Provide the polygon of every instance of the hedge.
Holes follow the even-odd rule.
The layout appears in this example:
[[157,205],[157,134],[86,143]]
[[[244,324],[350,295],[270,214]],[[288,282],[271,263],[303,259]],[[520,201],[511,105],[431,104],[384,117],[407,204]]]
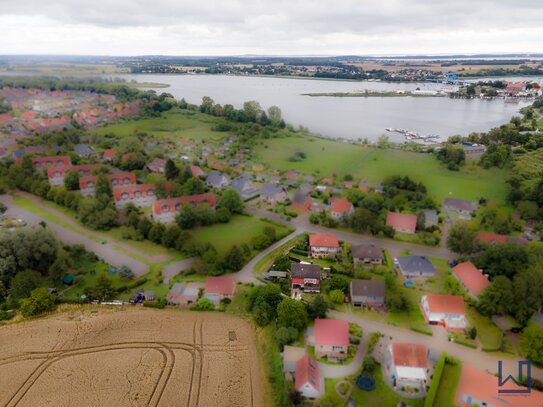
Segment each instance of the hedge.
[[427,394],[425,401],[424,407],[433,407],[434,403],[440,383],[441,378],[445,364],[446,360],[446,353],[442,353],[439,360],[436,365],[432,380],[432,382]]

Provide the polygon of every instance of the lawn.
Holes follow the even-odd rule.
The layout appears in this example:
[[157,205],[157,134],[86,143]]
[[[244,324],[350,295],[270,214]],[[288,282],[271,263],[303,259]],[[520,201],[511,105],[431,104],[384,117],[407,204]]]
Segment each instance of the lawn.
[[[381,368],[378,368],[373,376],[376,382],[376,387],[373,391],[369,392],[361,390],[355,385],[351,394],[351,398],[355,401],[355,406],[397,406],[399,402],[403,400],[407,402],[410,407],[420,407],[424,406],[424,398],[410,399],[406,399],[401,397],[390,388],[383,380]],[[339,381],[344,379],[325,379],[326,394],[334,394],[335,392],[334,386]],[[356,376],[353,376],[349,378],[350,383],[354,383]]]
[[[495,169],[486,170],[470,162],[458,172],[447,170],[433,155],[395,150],[385,150],[309,137],[270,138],[254,149],[255,157],[271,167],[286,170],[295,170],[308,174],[318,174],[324,176],[352,174],[356,179],[364,179],[373,184],[381,182],[385,177],[393,175],[406,175],[425,184],[431,196],[439,200],[449,197],[476,200],[482,196],[498,203],[504,203],[507,191],[506,180],[507,170]],[[287,160],[296,151],[304,152],[308,158],[294,162]]]
[[272,265],[275,259],[280,256],[288,253],[292,247],[294,247],[298,241],[302,237],[296,236],[290,240],[279,247],[275,249],[265,256],[260,259],[255,265],[254,270],[259,275],[267,272]]
[[501,347],[503,333],[501,331],[494,323],[491,319],[478,313],[474,308],[470,307],[467,310],[467,318],[470,325],[477,327],[477,338],[482,346],[482,351],[498,351]]
[[230,222],[225,224],[217,224],[209,226],[197,228],[190,231],[192,240],[201,244],[209,242],[217,249],[219,255],[223,255],[229,251],[232,246],[245,243],[249,244],[252,238],[262,234],[264,227],[269,226],[275,227],[278,239],[290,234],[290,229],[285,226],[280,226],[253,217],[241,215],[238,215],[231,218]]
[[228,133],[222,132],[217,132],[210,130],[215,124],[224,122],[224,119],[209,116],[195,112],[179,110],[164,113],[161,117],[126,121],[101,127],[94,130],[94,134],[103,135],[107,133],[113,133],[119,136],[127,136],[133,134],[136,130],[162,137],[171,141],[176,141],[181,137],[195,140],[216,141]]
[[410,307],[409,311],[405,312],[398,312],[388,311],[385,320],[388,324],[413,330],[417,332],[424,333],[432,336],[432,332],[421,311],[419,305],[423,292],[412,288],[408,288],[401,286],[396,289],[403,291],[406,297],[409,301]]
[[445,407],[455,407],[454,398],[455,400],[456,391],[460,378],[462,367],[463,366],[459,363],[455,365],[445,363],[438,390],[434,402],[434,406]]

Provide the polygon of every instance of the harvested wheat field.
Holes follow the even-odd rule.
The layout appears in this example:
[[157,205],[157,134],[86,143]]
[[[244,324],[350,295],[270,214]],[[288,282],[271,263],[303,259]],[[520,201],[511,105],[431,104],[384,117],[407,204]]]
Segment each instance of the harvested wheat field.
[[0,327],[0,406],[182,406],[194,407],[223,406],[261,406],[257,360],[252,327],[242,319],[222,314],[170,310],[155,310],[141,307],[110,309],[85,307],[68,309],[45,318]]

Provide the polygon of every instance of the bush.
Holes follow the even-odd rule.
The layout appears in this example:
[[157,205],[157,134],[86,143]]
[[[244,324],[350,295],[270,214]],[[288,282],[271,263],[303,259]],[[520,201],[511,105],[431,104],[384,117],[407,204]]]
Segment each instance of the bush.
[[215,309],[215,305],[207,298],[204,297],[199,299],[197,303],[193,305],[190,309],[192,310],[201,311],[208,311],[213,310]]
[[342,290],[336,289],[331,291],[330,291],[329,295],[332,302],[336,303],[337,304],[342,304],[344,301],[344,294]]
[[282,349],[283,346],[291,343],[297,339],[299,334],[297,329],[293,327],[280,327],[276,330],[275,335],[275,339]]
[[20,307],[22,315],[26,318],[39,315],[46,312],[53,311],[56,307],[55,301],[55,297],[44,288],[36,288],[31,294],[29,298],[22,299],[20,302]]
[[160,309],[164,309],[167,304],[166,300],[161,298],[155,301],[147,301],[143,303],[144,307],[147,307]]
[[367,355],[371,354],[374,350],[377,343],[382,336],[383,338],[383,334],[379,332],[374,332],[370,334],[370,335],[367,346]]

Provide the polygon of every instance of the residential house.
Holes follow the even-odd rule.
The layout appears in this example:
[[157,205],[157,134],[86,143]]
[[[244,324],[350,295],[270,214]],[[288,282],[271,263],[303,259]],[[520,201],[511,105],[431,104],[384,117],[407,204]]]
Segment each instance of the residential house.
[[529,242],[528,240],[522,237],[509,236],[492,233],[479,233],[476,238],[479,242],[490,245],[501,245],[509,243],[520,244],[528,244]]
[[395,269],[401,273],[404,277],[408,278],[424,278],[436,276],[435,275],[437,271],[435,267],[429,259],[423,256],[400,256],[394,259]]
[[146,165],[146,167],[150,172],[157,173],[163,175],[165,174],[166,166],[166,162],[168,162],[164,159],[158,158],[156,158]]
[[377,184],[374,189],[376,193],[381,194],[383,194],[384,190],[384,188],[382,184]]
[[232,277],[228,276],[220,276],[214,277],[210,276],[206,278],[204,290],[204,296],[209,299],[215,304],[219,304],[222,299],[232,299],[234,295],[236,286],[236,282]]
[[385,304],[385,285],[383,280],[367,280],[353,279],[350,283],[350,288],[351,302],[354,307],[359,307],[366,306],[374,308],[383,308]]
[[315,257],[317,258],[330,256],[338,254],[339,248],[339,240],[335,235],[326,233],[319,233],[310,235],[309,240],[309,253],[310,257]]
[[287,195],[283,187],[275,185],[271,183],[263,183],[260,194],[260,200],[273,205],[279,202],[283,202],[287,199]]
[[234,189],[237,190],[242,200],[245,200],[253,197],[259,194],[259,190],[254,187],[252,180],[248,177],[239,177],[234,179],[233,179],[230,186]]
[[71,158],[68,156],[50,156],[46,157],[32,157],[32,163],[33,167],[36,171],[40,171],[47,168],[52,167],[68,167],[72,165]]
[[424,227],[427,228],[434,226],[437,226],[439,222],[439,217],[437,211],[433,209],[426,209],[421,212],[424,214],[424,218],[425,222]]
[[472,298],[476,299],[480,294],[489,284],[489,279],[481,272],[483,271],[477,269],[474,264],[468,261],[469,262],[458,263],[452,270],[453,275],[457,278],[463,287]]
[[208,187],[219,189],[226,187],[229,183],[229,181],[228,177],[224,174],[217,171],[211,171],[208,175],[205,182]]
[[364,192],[365,192],[369,191],[370,187],[369,183],[367,181],[363,180],[361,180],[358,185],[358,189]]
[[292,196],[292,201],[291,208],[298,211],[305,212],[309,211],[310,210],[312,205],[312,201],[311,196],[307,193],[297,192]]
[[103,152],[102,159],[107,162],[112,162],[115,158],[117,154],[117,151],[114,149],[107,149]]
[[153,184],[141,184],[139,185],[123,186],[114,188],[113,193],[115,204],[117,208],[123,208],[127,203],[132,203],[138,207],[150,207],[156,199],[155,188],[157,187]]
[[195,177],[199,177],[204,178],[206,175],[204,171],[198,166],[194,165],[190,165],[189,168],[192,176]]
[[441,325],[448,329],[464,329],[467,327],[467,323],[465,315],[465,306],[463,296],[447,295],[427,294],[421,298],[422,309],[426,319],[430,324]]
[[382,249],[373,244],[361,244],[357,245],[352,245],[351,250],[353,261],[355,266],[361,263],[365,265],[382,265],[384,262],[384,254]]
[[[476,369],[466,363],[463,363],[460,378],[456,391],[455,404],[459,407],[486,406],[491,407],[539,407],[543,406],[543,393],[537,391],[533,388],[526,393],[519,393],[519,391],[526,391],[528,388],[517,385],[514,381],[509,379],[509,374],[513,373],[516,378],[517,367],[516,362],[514,366],[515,371],[505,373],[504,383],[500,385],[500,380],[497,376],[481,370]],[[515,391],[512,393],[499,393],[500,390],[504,390]]]
[[415,215],[404,214],[395,212],[387,212],[386,224],[394,229],[397,233],[404,234],[415,234],[417,222],[417,216]]
[[408,343],[400,343],[394,342],[389,346],[390,358],[390,369],[394,377],[396,387],[410,387],[425,391],[425,387],[430,378],[429,377],[430,364],[428,358],[429,352],[426,346],[422,344]]
[[198,301],[200,292],[203,288],[203,283],[191,282],[184,285],[181,283],[175,283],[170,290],[167,296],[167,302],[170,304],[182,306],[190,306]]
[[301,290],[307,293],[320,293],[320,281],[321,277],[320,272],[320,264],[297,263],[293,262],[291,266],[291,288],[293,291],[297,290]]
[[91,175],[93,171],[103,167],[103,164],[85,164],[81,165],[67,166],[53,167],[49,167],[47,171],[49,184],[53,186],[64,186],[64,179],[67,173],[72,171],[78,173],[80,177]]
[[214,194],[210,193],[201,194],[158,200],[154,201],[152,207],[152,217],[157,221],[163,223],[171,223],[175,222],[175,217],[183,205],[189,205],[195,207],[202,204],[207,204],[213,209],[215,208],[216,200]]
[[478,208],[478,204],[470,201],[460,199],[452,198],[448,198],[443,201],[443,210],[450,216],[455,215],[464,220],[471,220],[472,216],[472,212],[476,211]]
[[315,318],[314,335],[314,344],[315,354],[318,358],[325,357],[331,361],[340,361],[346,359],[348,356],[349,338],[349,324],[347,320],[324,319]]
[[296,370],[295,387],[305,398],[314,399],[321,397],[324,393],[324,378],[320,376],[319,365],[310,355],[307,354],[296,362]]
[[294,171],[288,171],[284,173],[283,176],[285,179],[290,180],[296,181],[299,177],[300,175],[298,172]]
[[310,194],[314,189],[315,188],[313,184],[303,183],[299,185],[299,191],[304,194]]
[[92,147],[86,144],[76,144],[74,147],[74,151],[77,156],[81,158],[86,158],[90,157],[93,153],[93,151]]
[[[107,174],[106,177],[109,181],[113,187],[135,185],[136,183],[136,177],[135,173],[125,172],[119,172],[121,173]],[[97,176],[93,175],[89,175],[87,176],[83,176],[79,178],[80,193],[84,196],[95,196],[95,188]]]
[[331,217],[337,220],[348,217],[354,212],[354,208],[352,203],[348,201],[346,197],[341,197],[343,198],[333,199],[331,207]]

